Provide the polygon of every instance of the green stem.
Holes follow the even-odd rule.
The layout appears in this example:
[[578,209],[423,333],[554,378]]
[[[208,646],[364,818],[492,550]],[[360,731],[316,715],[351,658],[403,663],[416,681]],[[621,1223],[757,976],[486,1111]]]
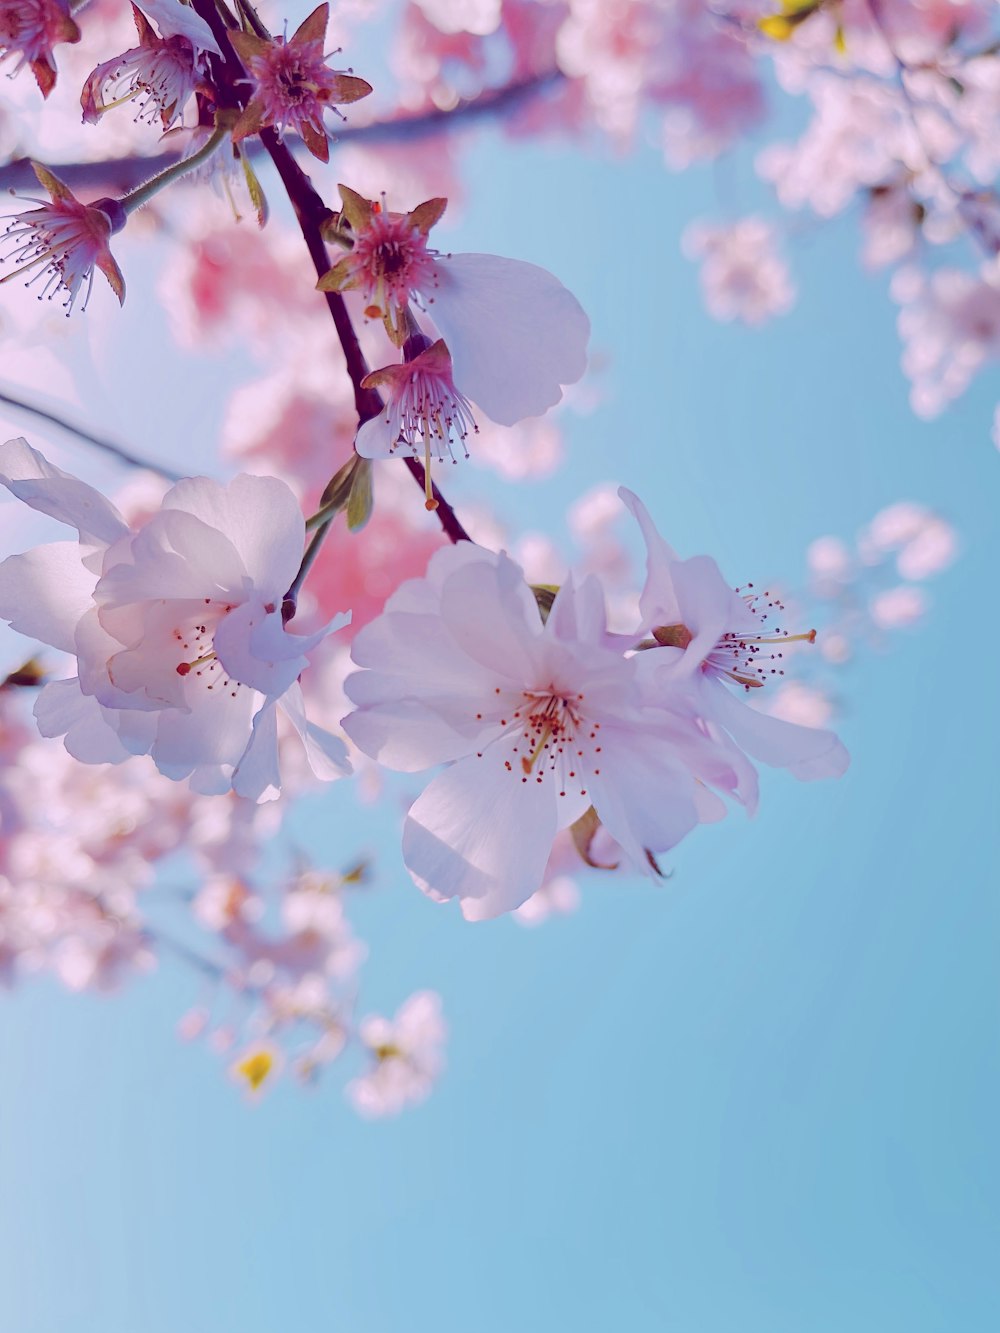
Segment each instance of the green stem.
[[294,617],[299,593],[311,566],[314,561],[333,522],[333,518],[328,518],[317,527],[311,540],[305,551],[298,572],[282,601],[282,619],[286,623]]
[[119,203],[129,215],[168,185],[197,167],[214,153],[231,130],[231,126],[219,124],[215,129],[207,142],[196,153],[175,163],[120,198]]

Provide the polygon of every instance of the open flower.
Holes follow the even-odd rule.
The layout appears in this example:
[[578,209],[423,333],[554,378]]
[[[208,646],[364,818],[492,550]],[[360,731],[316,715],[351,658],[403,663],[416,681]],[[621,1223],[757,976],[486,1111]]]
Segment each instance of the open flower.
[[232,132],[235,143],[272,125],[280,137],[289,127],[299,134],[312,154],[323,162],[329,161],[329,144],[323,117],[327,110],[359,100],[372,92],[371,84],[349,73],[332,70],[327,65],[323,47],[329,16],[329,5],[323,2],[306,18],[290,39],[266,39],[238,30],[229,31],[229,39],[249,74],[252,85],[252,97]]
[[586,367],[590,322],[576,298],[549,272],[531,263],[484,254],[442,254],[428,247],[428,231],[445,211],[446,199],[430,199],[407,214],[396,214],[340,185],[344,217],[349,224],[353,249],[318,282],[319,290],[360,290],[370,316],[383,318],[388,335],[401,347],[412,330],[411,302],[428,313],[446,343],[453,362],[455,384],[495,422],[505,426],[542,413],[562,398],[562,386],[578,381]]
[[95,266],[101,270],[121,304],[124,300],[125,288],[123,276],[110,251],[110,236],[124,228],[127,216],[119,201],[103,197],[88,205],[79,201],[62,181],[40,164],[32,163],[35,173],[51,197],[51,202],[36,200],[40,207],[13,215],[6,229],[5,236],[9,250],[0,263],[13,260],[15,268],[0,280],[6,282],[23,273],[32,272],[26,286],[45,278],[39,298],[51,300],[61,288],[66,292],[65,307],[68,315],[84,288],[83,310],[89,300]]
[[[815,631],[791,634],[776,619],[783,609],[777,598],[752,588],[733,591],[710,556],[680,560],[660,535],[643,503],[624,487],[618,492],[638,522],[647,546],[647,579],[639,601],[643,632],[653,635],[650,651],[636,655],[652,697],[684,698],[700,721],[732,742],[735,756],[746,755],[771,766],[788,768],[797,778],[808,780],[842,775],[849,763],[847,752],[832,731],[802,726],[755,710],[745,698],[770,683],[779,684],[785,677],[785,652],[796,642],[814,642]],[[756,778],[748,763],[741,778],[742,795],[752,809],[756,799]]]
[[424,458],[426,472],[429,479],[431,457],[454,459],[454,449],[457,444],[468,457],[465,440],[478,430],[470,404],[454,384],[450,354],[443,340],[438,340],[407,361],[382,368],[365,377],[362,387],[383,389],[386,396],[386,407],[380,415],[362,424],[356,439],[357,453],[366,458],[388,458],[400,451]]
[[177,0],[162,0],[155,8],[147,5],[151,13],[158,13],[162,36],[158,36],[139,7],[131,5],[140,45],[97,66],[86,79],[81,97],[84,121],[95,124],[106,111],[131,101],[138,101],[137,120],[152,120],[158,115],[165,131],[176,120],[201,80],[200,63],[205,52],[220,53],[207,23]]
[[149,753],[162,774],[175,779],[190,777],[193,790],[210,794],[231,790],[254,800],[276,795],[280,787],[277,710],[279,704],[300,735],[315,775],[329,779],[348,771],[342,742],[306,722],[298,679],[313,648],[345,619],[342,615],[308,636],[291,633],[282,620],[282,598],[299,568],[304,541],[304,520],[290,489],[277,479],[240,475],[226,486],[203,477],[181,481],[165,495],[161,509],[134,532],[101,493],[50,464],[21,438],[0,446],[0,481],[21,501],[79,530],[79,541],[44,545],[0,564],[0,614],[18,630],[77,657],[78,677],[48,684],[38,697],[35,713],[42,735],[65,737],[66,750],[85,763],[119,762],[132,755]]
[[30,66],[43,97],[47,97],[55,86],[57,74],[52,52],[57,43],[78,43],[81,37],[80,29],[70,15],[70,0],[4,0],[0,5],[0,59],[13,55],[21,56],[14,73],[26,63]]
[[650,870],[648,853],[670,849],[701,820],[721,818],[726,808],[706,783],[734,793],[740,779],[723,746],[713,740],[689,717],[643,698],[638,663],[608,645],[603,594],[595,578],[563,584],[544,625],[535,598],[517,565],[505,556],[464,543],[433,555],[425,578],[404,584],[387,602],[385,612],[355,638],[352,657],[363,670],[348,677],[344,688],[357,709],[342,724],[359,748],[388,767],[410,772],[448,763],[411,807],[403,829],[403,858],[417,885],[436,900],[458,897],[467,919],[483,919],[517,907],[539,888],[557,831],[576,822],[592,805],[611,836],[639,868]]

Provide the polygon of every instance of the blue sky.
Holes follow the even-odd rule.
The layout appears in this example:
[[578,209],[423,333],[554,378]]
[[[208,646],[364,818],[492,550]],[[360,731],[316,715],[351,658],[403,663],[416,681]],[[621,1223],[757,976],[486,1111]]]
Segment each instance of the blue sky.
[[[468,205],[447,244],[520,256],[553,268],[592,313],[595,347],[612,358],[598,409],[570,423],[569,464],[556,478],[518,490],[467,469],[455,493],[483,491],[513,525],[559,531],[567,503],[597,481],[619,480],[639,491],[681,553],[712,552],[734,582],[777,574],[801,581],[807,543],[825,531],[851,536],[884,504],[906,497],[938,507],[962,533],[962,559],[934,583],[927,622],[845,676],[842,731],[854,761],[841,783],[810,786],[767,774],[760,816],[700,830],[674,854],[668,882],[591,882],[578,915],[529,933],[507,921],[471,926],[418,894],[399,863],[393,819],[355,806],[346,785],[297,817],[296,833],[335,865],[363,846],[379,850],[380,889],[356,905],[357,928],[372,944],[364,997],[376,1010],[427,984],[441,990],[451,1030],[448,1072],[431,1101],[395,1122],[362,1124],[342,1101],[336,1077],[313,1093],[281,1086],[259,1106],[246,1106],[209,1053],[177,1042],[173,1023],[195,996],[195,981],[171,965],[112,1000],[67,996],[48,981],[27,982],[0,1003],[0,1275],[11,1333],[270,1333],[286,1329],[358,1333],[495,1333],[547,1331],[657,1333],[980,1333],[995,1320],[998,1072],[996,959],[996,453],[988,438],[997,385],[981,382],[942,419],[925,424],[909,413],[885,279],[859,270],[852,221],[805,233],[794,253],[801,300],[786,319],[756,334],[712,323],[701,310],[695,268],[679,256],[679,232],[693,215],[718,212],[718,173],[667,174],[650,148],[629,159],[603,159],[502,140],[490,130],[468,152]],[[135,244],[129,304],[110,336],[135,389],[116,409],[120,434],[162,448],[172,428],[195,454],[219,417],[206,377],[191,381],[167,427],[150,424],[151,386],[184,363],[157,350],[164,335]],[[766,198],[742,162],[728,167],[724,196],[748,211]]]

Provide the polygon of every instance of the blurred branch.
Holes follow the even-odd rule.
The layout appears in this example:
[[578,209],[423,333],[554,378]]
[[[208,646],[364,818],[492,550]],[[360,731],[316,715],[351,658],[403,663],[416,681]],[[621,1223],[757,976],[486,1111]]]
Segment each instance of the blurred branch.
[[139,457],[123,447],[93,433],[40,406],[11,395],[0,389],[0,403],[49,423],[131,467],[152,472],[172,482],[179,481],[183,475],[155,462]]
[[[560,71],[553,69],[461,100],[451,109],[433,108],[339,130],[335,137],[336,143],[389,143],[419,140],[474,121],[499,115],[559,84],[563,77]],[[127,192],[149,176],[181,160],[182,154],[164,153],[146,156],[134,155],[94,162],[46,163],[76,194],[88,188],[103,193],[117,194]],[[26,156],[0,167],[0,189],[18,191],[25,189],[37,190],[37,180]],[[262,155],[263,147],[259,140],[246,147],[252,159]]]

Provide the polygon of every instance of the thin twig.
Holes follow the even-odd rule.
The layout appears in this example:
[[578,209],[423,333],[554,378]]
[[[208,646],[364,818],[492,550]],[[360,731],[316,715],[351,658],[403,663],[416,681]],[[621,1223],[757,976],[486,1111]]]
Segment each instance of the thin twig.
[[69,421],[55,413],[30,402],[0,391],[0,403],[26,413],[54,425],[90,445],[106,453],[128,466],[152,472],[173,483],[181,480],[183,475],[155,462],[139,457],[123,447],[93,433]]

